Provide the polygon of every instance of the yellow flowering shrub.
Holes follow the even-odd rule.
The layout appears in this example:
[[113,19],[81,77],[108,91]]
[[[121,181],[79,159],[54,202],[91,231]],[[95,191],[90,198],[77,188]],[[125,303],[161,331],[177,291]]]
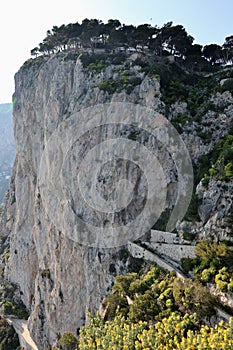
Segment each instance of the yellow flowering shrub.
[[188,315],[182,316],[176,313],[172,313],[169,317],[148,327],[145,322],[139,322],[135,324],[127,322],[123,317],[117,316],[114,320],[105,322],[98,316],[97,318],[91,318],[89,326],[81,328],[80,335],[80,339],[78,349],[83,350],[152,350],[208,350],[212,349],[233,350],[233,320],[231,319],[229,324],[220,323],[214,328],[202,325],[200,328],[197,322],[196,315]]
[[147,324],[144,322],[139,322],[135,325],[125,321],[124,317],[120,316],[116,316],[114,320],[105,322],[104,322],[99,315],[95,318],[90,318],[90,322],[89,326],[81,328],[80,332],[80,336],[79,345],[78,349],[83,350],[100,350],[104,349],[119,350],[119,349],[126,350],[135,350],[135,342],[139,333],[140,335],[145,328]]

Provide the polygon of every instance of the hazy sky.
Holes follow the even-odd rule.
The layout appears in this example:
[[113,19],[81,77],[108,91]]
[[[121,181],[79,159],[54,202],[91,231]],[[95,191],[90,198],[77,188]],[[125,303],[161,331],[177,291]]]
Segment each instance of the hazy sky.
[[56,25],[80,22],[85,18],[96,18],[105,21],[109,19],[119,19],[121,23],[132,24],[148,23],[160,26],[169,21],[173,21],[174,24],[181,24],[185,27],[189,34],[196,38],[195,43],[205,44],[214,43],[223,44],[225,37],[233,34],[233,22],[232,18],[233,10],[233,0],[118,0],[41,0],[37,1],[21,0],[7,0],[2,5],[0,24],[1,53],[0,58],[0,103],[11,102],[11,96],[14,91],[14,75],[26,59],[30,58],[30,50],[36,46],[46,37],[46,31]]

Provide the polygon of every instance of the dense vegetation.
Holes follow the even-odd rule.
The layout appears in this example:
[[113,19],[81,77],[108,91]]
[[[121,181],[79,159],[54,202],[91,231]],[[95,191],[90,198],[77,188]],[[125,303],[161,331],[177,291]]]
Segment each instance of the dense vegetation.
[[[214,349],[231,350],[233,345],[233,321],[228,325],[221,323],[214,328],[203,326],[199,327],[198,323],[194,315],[186,315],[183,317],[177,314],[173,313],[169,317],[148,327],[145,322],[129,323],[122,317],[117,316],[113,321],[104,323],[100,317],[90,320],[90,325],[80,331],[80,340],[77,349],[82,350],[92,350],[97,349],[106,350],[110,349],[119,350],[151,350],[155,349],[162,350],[205,350]],[[70,348],[68,344],[62,343],[67,346],[62,349],[75,349],[74,347]]]
[[17,289],[15,285],[6,282],[1,279],[0,290],[0,350],[10,350],[19,349],[19,341],[18,336],[14,330],[13,326],[9,325],[5,318],[9,317],[15,317],[21,319],[28,319],[29,314],[25,306],[22,302],[17,295]]
[[196,246],[196,252],[197,258],[193,259],[183,259],[182,262],[183,267],[186,272],[193,271],[195,278],[203,284],[210,283],[216,284],[217,289],[222,292],[233,292],[233,267],[232,263],[233,259],[233,250],[229,247],[223,242],[214,242],[203,240],[198,242]]
[[[78,338],[70,332],[63,334],[58,343],[60,349],[72,350],[77,349],[81,350],[96,349],[139,350],[165,349],[169,350],[178,349],[192,350],[201,349],[232,349],[233,343],[233,320],[228,325],[221,322],[213,328],[204,323],[215,313],[214,306],[218,304],[217,299],[211,295],[209,291],[203,284],[198,270],[197,280],[186,279],[182,280],[170,273],[165,273],[155,265],[146,272],[130,273],[116,277],[113,292],[106,300],[104,304],[105,309],[103,318],[99,314],[95,317],[89,316],[89,325],[80,329]],[[207,241],[202,241],[197,246],[197,261],[189,261],[199,266],[208,261],[214,262],[215,266],[222,267],[224,264],[229,267],[233,252],[223,243],[211,243]]]
[[5,315],[12,315],[20,319],[26,319],[30,316],[24,304],[18,299],[20,298],[16,298],[16,292],[17,288],[15,285],[5,282],[1,282],[0,297],[0,306],[1,312]]
[[66,350],[107,350],[111,349],[118,350],[151,350],[155,349],[166,350],[205,350],[214,349],[231,350],[233,345],[233,323],[231,319],[229,326],[222,322],[214,328],[199,325],[195,315],[186,315],[183,317],[173,312],[168,318],[165,318],[161,321],[149,326],[145,322],[131,323],[127,322],[124,317],[116,316],[113,321],[104,322],[99,316],[96,318],[90,318],[90,322],[89,326],[81,329],[79,341],[73,334],[67,333],[60,339],[59,344]]
[[19,340],[17,335],[14,330],[13,327],[8,324],[6,320],[1,317],[0,318],[0,350],[13,350],[18,348],[20,344],[19,345]]
[[149,50],[157,56],[169,55],[175,55],[185,60],[187,68],[193,68],[198,65],[198,69],[207,62],[211,65],[222,63],[232,63],[233,57],[233,36],[227,37],[223,45],[211,44],[203,47],[198,44],[193,44],[194,38],[188,34],[185,28],[181,25],[175,25],[171,22],[164,24],[161,28],[147,24],[142,24],[137,26],[121,24],[119,20],[111,19],[106,23],[96,19],[84,19],[81,24],[77,22],[73,24],[63,25],[59,27],[55,26],[50,30],[47,31],[47,36],[39,46],[33,49],[30,53],[34,56],[43,55],[47,55],[67,50],[78,50],[82,48],[88,48],[93,51],[99,48],[110,51],[120,48],[121,51],[128,48],[132,52],[137,49],[141,51],[145,50]]
[[212,165],[208,170],[208,174],[206,174],[205,179],[206,180],[211,177],[213,177],[217,179],[222,180],[228,181],[233,178],[233,135],[229,134],[218,142],[216,144],[212,152],[211,153],[211,158],[210,160]]
[[171,312],[177,311],[183,315],[187,313],[196,313],[199,318],[203,317],[204,315],[209,316],[215,313],[214,308],[216,302],[209,292],[207,288],[203,286],[199,283],[190,279],[184,280],[179,279],[172,273],[165,274],[159,267],[154,267],[145,274],[137,273],[129,273],[125,275],[116,276],[113,288],[114,293],[109,296],[105,304],[105,319],[109,320],[115,317],[116,313],[125,317],[131,322],[137,322],[142,321],[153,322],[169,316]]

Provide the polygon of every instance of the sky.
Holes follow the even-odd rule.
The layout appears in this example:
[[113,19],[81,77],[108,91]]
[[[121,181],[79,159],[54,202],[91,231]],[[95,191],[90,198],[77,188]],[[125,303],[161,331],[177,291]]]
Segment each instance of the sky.
[[226,37],[233,34],[233,22],[232,18],[233,8],[233,0],[130,0],[67,0],[63,1],[55,0],[41,0],[37,1],[25,0],[7,0],[2,7],[0,21],[0,41],[1,45],[0,64],[0,103],[6,103],[11,101],[14,90],[14,74],[18,71],[20,67],[30,56],[30,51],[40,43],[45,38],[47,30],[51,29],[54,25],[58,25],[80,22],[86,18],[96,18],[106,22],[110,19],[119,19],[121,23],[138,25],[144,23],[161,26],[165,23],[171,21],[175,24],[180,24],[184,26],[189,34],[195,38],[195,43],[204,45],[212,43],[223,44]]

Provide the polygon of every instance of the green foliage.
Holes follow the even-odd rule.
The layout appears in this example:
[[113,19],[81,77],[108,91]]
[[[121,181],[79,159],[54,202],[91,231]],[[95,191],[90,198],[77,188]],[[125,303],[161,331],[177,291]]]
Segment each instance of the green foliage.
[[181,25],[175,25],[171,22],[166,23],[160,29],[157,25],[153,27],[149,24],[141,24],[137,26],[121,24],[118,20],[114,20],[110,19],[106,24],[100,20],[96,19],[84,19],[81,24],[77,22],[67,25],[55,26],[50,30],[48,30],[46,38],[36,47],[31,50],[31,55],[35,57],[39,55],[48,56],[52,54],[69,51],[75,53],[85,50],[89,50],[93,53],[98,49],[113,52],[121,48],[125,49],[133,46],[135,48],[140,44],[142,53],[145,47],[158,57],[164,57],[170,55],[175,55],[179,62],[184,64],[187,69],[201,71],[202,69],[211,68],[212,72],[216,65],[217,67],[220,60],[221,63],[232,62],[232,40],[227,37],[223,47],[215,44],[206,45],[202,51],[202,45],[193,44],[194,38],[188,34],[185,28]]
[[161,311],[157,303],[157,301],[153,292],[149,290],[144,293],[145,294],[140,294],[134,301],[132,305],[130,305],[129,312],[127,316],[130,321],[130,322],[147,321],[154,320],[156,313],[157,315]]
[[188,93],[187,88],[184,83],[180,80],[175,80],[173,76],[172,79],[170,83],[169,84],[168,89],[166,92],[164,102],[169,105],[170,105],[178,101],[182,101],[186,100],[187,96]]
[[47,58],[43,56],[40,56],[35,59],[33,59],[31,58],[24,62],[23,67],[25,69],[30,68],[34,68],[38,70],[47,60]]
[[[233,324],[232,319],[229,325],[221,324],[214,328],[199,325],[203,319],[209,317],[215,313],[216,298],[212,296],[207,288],[197,281],[189,279],[182,280],[169,273],[165,274],[159,267],[155,266],[145,273],[130,273],[116,277],[113,292],[107,299],[105,306],[106,307],[105,320],[98,315],[94,318],[89,315],[89,326],[80,328],[80,336],[77,349],[82,350],[95,349],[120,349],[125,350],[130,349],[134,350],[157,349],[166,350],[177,349],[181,350],[192,349],[231,349],[233,344]],[[198,267],[202,282],[205,283],[215,278],[220,291],[233,291],[233,278],[228,267],[220,268],[221,264],[226,262],[230,265],[231,254],[225,244],[217,243],[212,244],[202,240],[197,246],[198,257],[190,262],[187,258],[184,262],[192,264],[186,268]],[[70,346],[68,335],[65,343],[58,342],[61,346]],[[72,348],[76,349],[76,342]],[[71,349],[67,347],[63,349]]]
[[216,273],[216,269],[213,265],[212,267],[207,268],[202,271],[201,274],[201,281],[205,283],[211,282]]
[[100,73],[103,69],[111,64],[116,66],[126,64],[126,55],[123,53],[94,53],[90,54],[90,53],[83,52],[79,57],[81,61],[84,68],[88,70],[92,71],[96,73]]
[[25,306],[22,302],[17,303],[13,301],[7,300],[5,300],[2,304],[5,316],[6,315],[13,315],[20,319],[28,319],[29,315],[27,310]]
[[182,258],[181,261],[181,265],[185,273],[187,273],[193,270],[195,266],[196,266],[199,264],[200,260],[197,258],[192,259],[188,258]]
[[125,90],[127,94],[131,93],[135,86],[139,85],[141,82],[141,78],[136,76],[131,73],[127,71],[124,71],[119,78],[113,79],[104,80],[100,83],[98,85],[99,89],[100,89],[109,93],[110,94],[112,94],[116,92],[120,92],[123,90]]
[[185,231],[184,233],[183,231],[183,239],[189,241],[193,241],[195,237],[195,235],[189,232]]
[[141,322],[134,324],[127,322],[124,318],[120,316],[116,316],[113,321],[104,322],[99,315],[95,318],[90,318],[89,326],[81,328],[80,332],[80,336],[79,345],[78,349],[83,350],[106,349],[120,349],[135,350],[135,343],[139,334],[146,328],[146,323]]
[[195,251],[198,258],[194,259],[182,259],[182,266],[186,272],[193,271],[196,278],[198,280],[203,284],[208,283],[215,283],[218,290],[223,292],[232,291],[233,289],[233,268],[232,264],[233,258],[233,251],[226,243],[222,242],[218,243],[205,240],[203,240],[197,243]]
[[226,177],[229,178],[233,178],[233,163],[231,162],[229,162],[224,168]]
[[196,116],[200,106],[204,106],[202,105],[207,101],[211,91],[206,85],[207,85],[207,81],[205,80],[199,79],[197,84],[195,84],[189,88],[187,99],[187,105],[188,109],[190,112],[191,116],[195,117]]
[[213,315],[214,311],[214,306],[216,302],[214,297],[210,293],[208,289],[200,284],[200,283],[196,281],[188,280],[188,279],[183,281],[177,278],[174,282],[173,289],[173,293],[175,301],[178,306],[180,312],[185,313],[197,313],[200,317],[209,316]]
[[190,119],[190,117],[186,114],[181,113],[177,115],[177,117],[172,119],[172,122],[173,124],[180,133],[182,133],[182,128]]
[[132,272],[125,275],[126,276],[122,275],[116,276],[115,279],[116,283],[114,284],[113,289],[114,290],[120,294],[120,295],[125,296],[128,294],[131,283],[134,282],[137,277],[137,273],[136,272]]
[[217,142],[211,154],[212,167],[209,170],[209,174],[210,176],[220,180],[224,180],[227,181],[233,178],[233,135],[229,134],[224,138]]
[[[167,317],[171,312],[176,311],[183,313],[188,313],[197,312],[198,315],[202,315],[206,312],[214,314],[213,305],[213,299],[210,295],[209,291],[199,283],[188,279],[184,282],[179,283],[174,274],[165,274],[157,267],[152,267],[146,274],[134,273],[129,273],[125,275],[120,275],[115,278],[115,283],[113,287],[113,294],[110,295],[107,300],[106,319],[111,320],[117,314],[123,316],[132,323],[141,321],[152,322],[155,320],[160,320],[164,317]],[[180,292],[178,294],[178,287],[180,288]],[[181,293],[181,287],[183,288]],[[181,295],[179,299],[178,295]]]
[[173,312],[170,316],[149,326],[144,322],[130,323],[122,317],[118,316],[113,320],[105,322],[98,316],[95,318],[90,318],[90,322],[89,326],[81,328],[78,350],[83,350],[150,350],[154,349],[163,350],[198,350],[202,349],[231,350],[233,346],[233,321],[231,319],[229,324],[220,323],[214,328],[206,326],[200,326],[198,322],[195,314],[182,316]]
[[207,181],[208,174],[208,171],[211,165],[211,154],[207,154],[209,155],[204,155],[199,158],[198,161],[197,165],[194,166],[194,175],[195,185],[197,185],[203,178],[206,182],[206,186],[208,185],[209,177]]
[[[224,181],[230,181],[233,177],[233,136],[230,132],[227,136],[217,142],[213,149],[208,155],[204,155],[198,159],[198,164],[194,166],[194,177],[195,187],[202,179],[202,184],[206,189],[211,178]],[[190,219],[192,220],[192,215],[195,220],[195,211],[197,213],[199,203],[198,202],[198,198],[193,198],[190,205],[192,206]]]
[[69,332],[65,332],[62,337],[59,339],[58,344],[61,346],[62,350],[73,350],[77,349],[78,345],[78,340],[76,336],[73,333]]
[[94,63],[90,63],[87,67],[87,69],[95,72],[96,73],[100,73],[102,71],[105,66],[105,64],[103,60],[100,60]]
[[227,292],[227,289],[228,283],[224,281],[220,280],[219,279],[216,283],[217,289],[222,292]]
[[232,265],[233,254],[233,250],[230,248],[224,243],[220,242],[220,243],[213,241],[201,240],[203,241],[198,242],[195,249],[196,254],[203,260],[201,261],[207,260],[210,262],[215,260],[217,259],[219,266],[220,267],[227,266],[227,267]]
[[227,292],[230,288],[231,290],[231,286],[230,285],[228,289],[228,284],[230,284],[233,280],[233,275],[229,273],[226,267],[224,267],[217,272],[219,273],[215,275],[215,282],[218,290],[219,290],[222,292]]
[[166,231],[166,227],[170,217],[172,210],[167,208],[167,209],[164,210],[157,221],[153,226],[152,229],[164,231]]
[[6,316],[7,315],[13,315],[17,317],[17,318],[28,319],[29,315],[27,310],[25,306],[22,301],[15,300],[15,297],[16,285],[6,283],[2,283],[1,285],[0,294],[0,307]]
[[90,70],[99,66],[103,68],[105,66],[109,63],[109,55],[104,53],[92,54],[87,53],[83,52],[79,57],[81,61],[84,68],[86,69],[90,69]]
[[110,94],[114,93],[117,89],[117,84],[115,80],[110,80],[111,79],[107,80],[104,80],[100,83],[98,85],[99,89],[107,92]]
[[111,55],[110,60],[111,58],[111,64],[116,65],[121,65],[125,63],[126,59],[126,54],[124,53],[113,53],[115,54]]
[[3,301],[5,299],[9,299],[9,300],[13,299],[16,288],[16,286],[12,284],[4,283],[6,284],[1,285],[0,296],[0,300]]
[[192,221],[200,221],[199,215],[198,213],[198,209],[200,202],[199,198],[198,197],[195,193],[193,193],[191,199],[188,209],[185,215],[185,220]]
[[11,350],[18,349],[20,345],[17,333],[15,332],[13,327],[8,324],[6,320],[1,317],[0,318],[0,350]]
[[142,68],[142,72],[143,72],[150,76],[151,78],[159,76],[161,85],[164,90],[164,94],[171,81],[174,72],[173,71],[173,66],[169,64],[168,65],[167,59],[158,59],[158,60],[154,62],[155,61],[149,62],[148,60],[148,65]]

